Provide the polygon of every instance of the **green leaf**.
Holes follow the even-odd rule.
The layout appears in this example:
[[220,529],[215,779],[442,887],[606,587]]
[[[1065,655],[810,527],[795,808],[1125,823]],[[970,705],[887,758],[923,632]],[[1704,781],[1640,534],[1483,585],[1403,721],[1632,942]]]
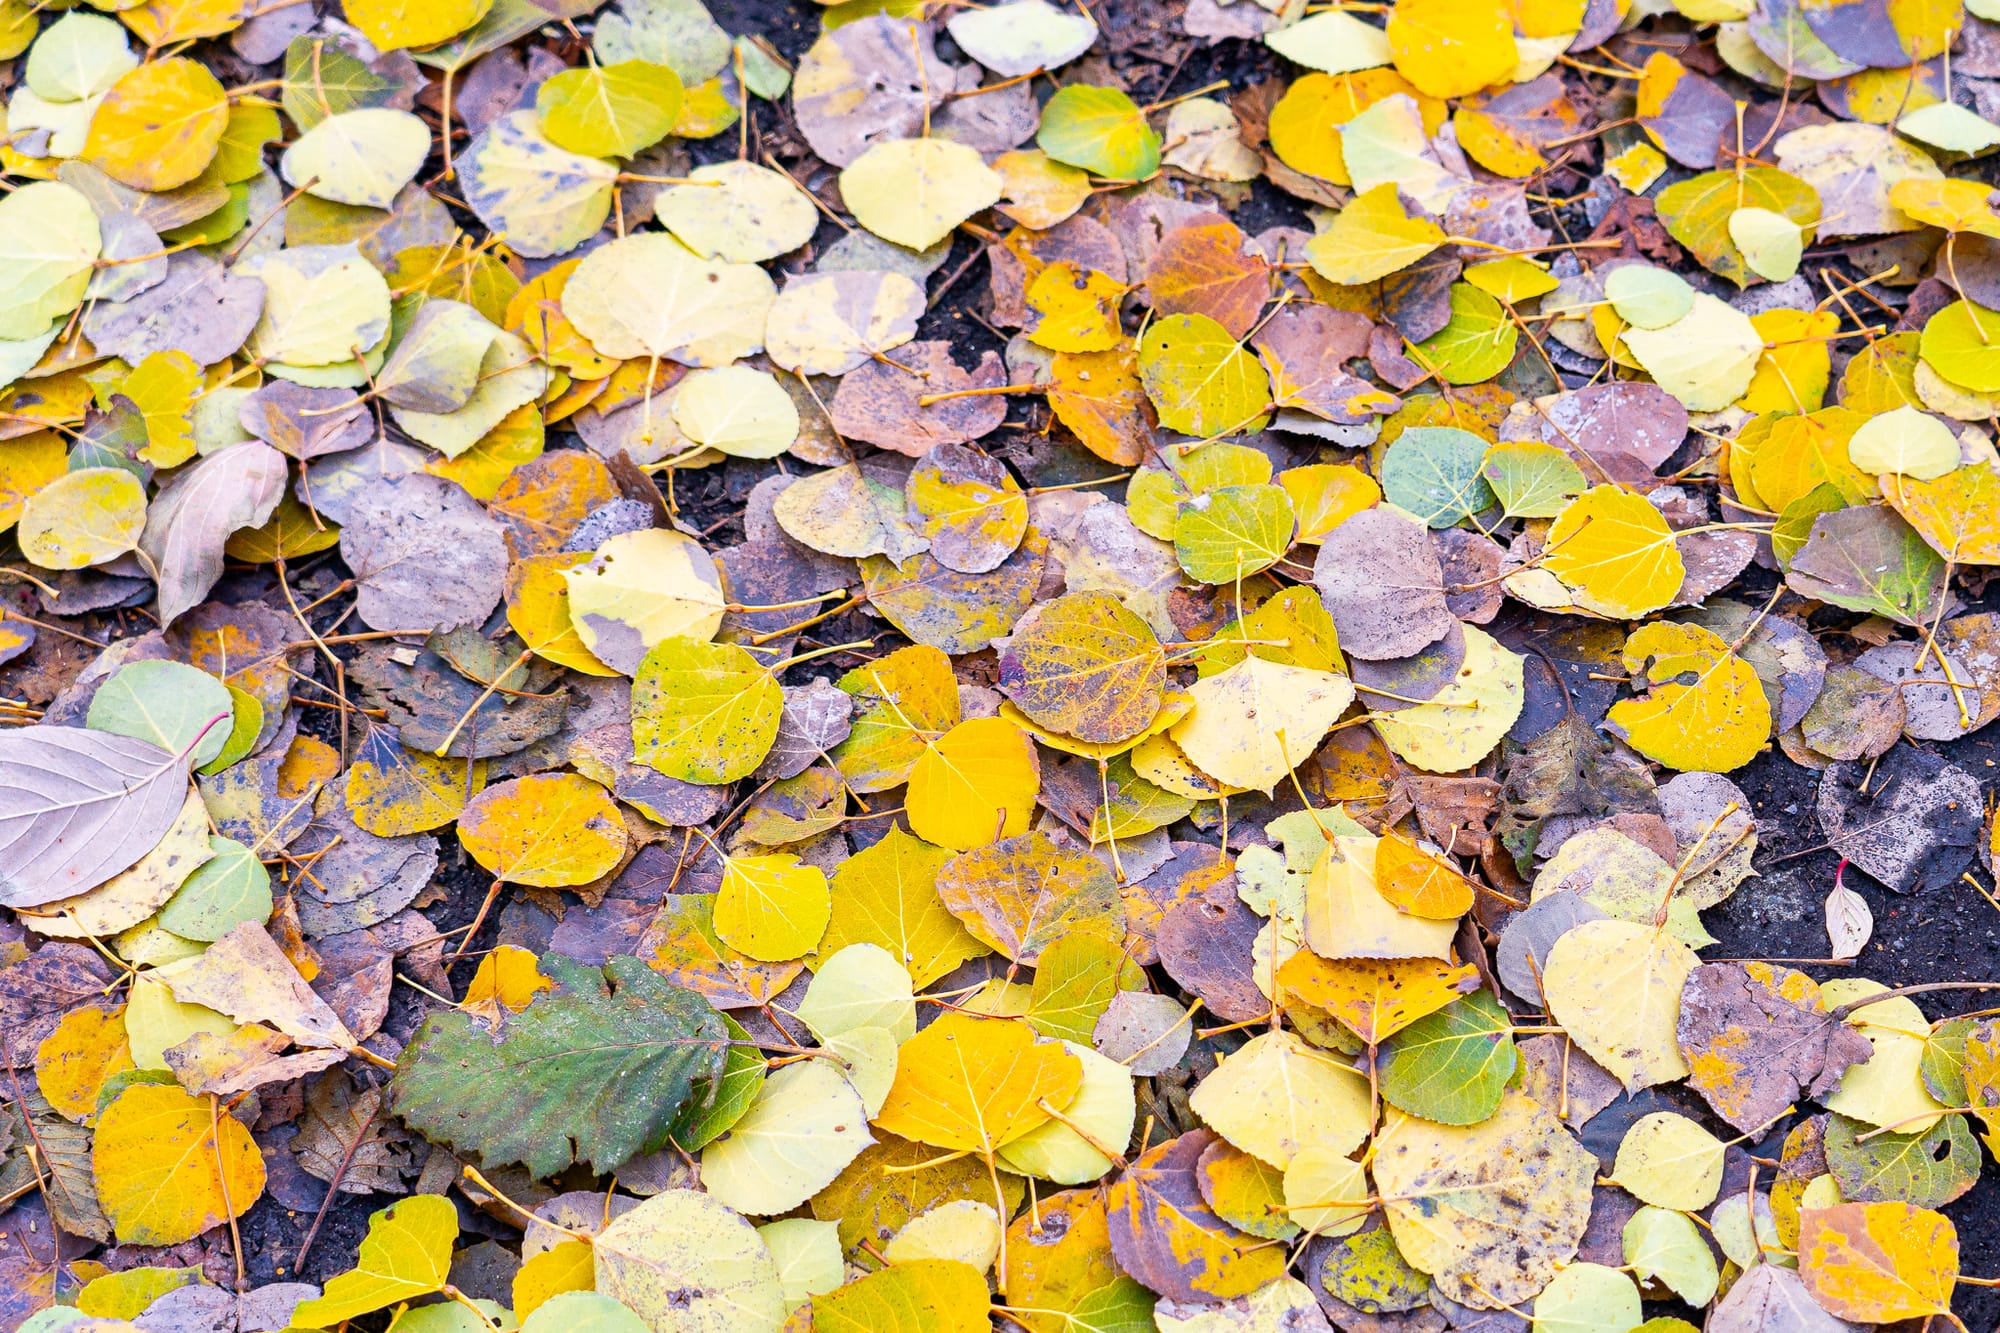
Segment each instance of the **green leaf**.
[[1903,1201],[1919,1208],[1940,1208],[1963,1195],[1976,1182],[1981,1166],[1980,1148],[1963,1115],[1947,1115],[1922,1133],[1878,1133],[1864,1139],[1872,1127],[1837,1113],[1830,1117],[1824,1139],[1828,1169],[1840,1187],[1842,1200],[1861,1202]]
[[170,661],[139,661],[119,669],[93,696],[87,715],[88,728],[144,740],[179,755],[195,747],[189,758],[194,765],[206,764],[218,756],[230,735],[234,706],[228,688],[215,677],[192,666]]
[[613,956],[601,971],[549,953],[540,966],[558,985],[510,1021],[498,1045],[465,1014],[448,1011],[428,1018],[400,1059],[392,1084],[395,1112],[414,1129],[495,1166],[519,1162],[541,1179],[583,1160],[601,1174],[662,1145],[698,1079],[716,1077],[723,1071],[727,1037],[720,1018],[700,996],[672,985],[629,954]]
[[594,157],[630,157],[660,140],[672,130],[682,102],[682,83],[673,68],[633,59],[610,65],[594,65],[566,70],[544,81],[537,95],[536,105],[547,139],[565,150]]
[[270,918],[274,905],[269,872],[250,848],[231,838],[211,834],[208,840],[213,857],[195,870],[160,911],[159,924],[168,931],[187,939],[214,942],[238,925],[247,922],[263,923]]
[[1401,1110],[1441,1124],[1466,1125],[1486,1120],[1497,1108],[1517,1062],[1508,1013],[1483,989],[1456,1001],[1406,1027],[1382,1045],[1379,1072],[1382,1097]]
[[1182,568],[1190,577],[1204,583],[1222,585],[1259,573],[1277,563],[1290,547],[1297,526],[1290,497],[1280,486],[1268,484],[1222,487],[1179,506],[1174,547]]
[[763,1084],[766,1063],[749,1034],[734,1018],[722,1013],[722,1022],[731,1042],[720,1071],[699,1084],[669,1131],[669,1138],[684,1152],[695,1153],[731,1128],[749,1110]]
[[1575,497],[1587,489],[1587,482],[1580,468],[1561,448],[1534,440],[1497,443],[1489,448],[1479,471],[1501,503],[1504,515],[1511,518],[1531,517],[1554,518]]
[[1494,504],[1495,496],[1482,471],[1489,447],[1481,437],[1454,427],[1416,427],[1405,430],[1388,448],[1380,472],[1385,499],[1433,528],[1448,528]]
[[1451,315],[1445,327],[1414,347],[1421,365],[1435,369],[1439,378],[1449,385],[1469,385],[1493,378],[1512,361],[1518,340],[1518,330],[1504,307],[1495,297],[1467,283],[1454,283],[1449,292]]
[[455,1206],[441,1195],[416,1194],[372,1215],[355,1268],[328,1281],[321,1296],[296,1306],[289,1322],[297,1328],[329,1328],[337,1323],[441,1290],[447,1281],[458,1224]]
[[1044,951],[1036,969],[1026,1019],[1043,1035],[1087,1045],[1091,1042],[1093,1029],[1120,989],[1143,988],[1143,977],[1128,960],[1122,946],[1103,932],[1078,929],[1061,936]]
[[1813,521],[1809,538],[1793,557],[1786,581],[1800,594],[1850,610],[1880,615],[1912,627],[1929,623],[1946,595],[1945,561],[1900,516],[1881,506],[1862,506],[1821,514]]
[[1141,180],[1159,170],[1161,140],[1146,122],[1142,109],[1123,91],[1080,84],[1062,86],[1043,108],[1036,143],[1049,158],[1115,180]]

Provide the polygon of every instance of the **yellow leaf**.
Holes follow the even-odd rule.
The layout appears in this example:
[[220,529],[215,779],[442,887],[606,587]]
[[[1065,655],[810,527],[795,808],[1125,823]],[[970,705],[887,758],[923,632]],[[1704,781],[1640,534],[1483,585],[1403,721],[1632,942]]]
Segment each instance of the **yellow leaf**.
[[129,1087],[102,1113],[92,1152],[92,1167],[101,1203],[121,1242],[146,1245],[176,1245],[247,1211],[264,1190],[265,1163],[247,1128],[209,1098],[194,1098],[173,1085],[141,1084]]
[[214,158],[228,120],[228,103],[224,88],[201,63],[177,55],[137,67],[118,79],[94,112],[81,158],[126,186],[158,193],[194,181]]
[[891,1133],[939,1148],[988,1154],[1025,1134],[1051,1118],[1043,1103],[1061,1109],[1075,1096],[1082,1079],[1081,1062],[1058,1043],[1041,1040],[1024,1021],[946,1012],[901,1047],[895,1083],[874,1123]]
[[343,0],[347,20],[362,31],[379,51],[386,52],[412,47],[432,46],[456,36],[477,23],[491,8],[494,0]]
[[1445,232],[1426,218],[1410,218],[1402,204],[1396,184],[1388,181],[1358,195],[1336,215],[1330,227],[1309,241],[1304,254],[1314,269],[1332,282],[1351,286],[1376,281],[1409,266],[1446,242]]
[[920,838],[960,852],[1027,832],[1040,788],[1039,765],[1033,743],[1011,722],[995,717],[965,720],[928,745],[911,772],[906,806],[910,827]]
[[1310,1147],[1344,1155],[1368,1137],[1373,1113],[1368,1081],[1328,1052],[1320,1051],[1288,1032],[1276,1031],[1261,1034],[1224,1060],[1195,1090],[1188,1103],[1204,1122],[1237,1148],[1283,1170],[1301,1150]]
[[509,566],[506,589],[508,623],[529,649],[542,659],[594,676],[614,676],[620,673],[600,661],[588,648],[572,620],[567,572],[592,560],[590,552],[560,552],[519,558]]
[[1375,717],[1375,728],[1389,749],[1406,762],[1435,773],[1457,772],[1472,766],[1492,751],[1520,715],[1525,699],[1523,659],[1477,627],[1466,625],[1463,630],[1467,648],[1465,661],[1456,677],[1427,702]]
[[1477,969],[1432,958],[1326,960],[1304,949],[1282,964],[1277,975],[1281,1005],[1295,997],[1333,1016],[1368,1044],[1375,1045],[1425,1015],[1443,1008],[1477,984]]
[[1696,1122],[1673,1112],[1656,1112],[1643,1117],[1629,1128],[1619,1145],[1613,1175],[1617,1184],[1649,1205],[1697,1213],[1714,1202],[1722,1182],[1725,1150],[1723,1144]]
[[1186,435],[1212,437],[1260,430],[1268,421],[1271,398],[1269,377],[1261,363],[1213,319],[1201,314],[1178,314],[1153,321],[1140,342],[1138,362],[1144,390],[1158,412],[1161,425]]
[[1570,588],[1579,606],[1616,619],[1638,619],[1667,605],[1677,595],[1687,571],[1672,530],[1658,510],[1643,497],[1613,485],[1593,487],[1564,507],[1547,533],[1542,566]]
[[1807,1209],[1800,1214],[1799,1272],[1813,1298],[1837,1317],[1857,1322],[1885,1323],[1949,1313],[1959,1265],[1959,1245],[1953,1222],[1937,1212],[1893,1202],[1849,1203],[1826,1209]]
[[466,805],[458,824],[459,839],[475,861],[501,881],[539,887],[569,887],[588,883],[610,872],[623,857],[628,841],[627,828],[608,792],[599,784],[576,774],[533,774],[489,787]]
[[1364,958],[1371,959],[1426,957],[1449,961],[1456,922],[1430,920],[1405,913],[1391,904],[1375,886],[1380,839],[1368,835],[1332,837],[1315,862],[1305,888],[1304,937],[1306,945],[1322,959]]
[[442,1195],[418,1194],[371,1215],[368,1233],[361,1243],[356,1268],[328,1280],[320,1297],[300,1304],[292,1313],[291,1325],[302,1328],[330,1328],[343,1321],[441,1290],[449,1273],[452,1247],[459,1231],[455,1206]]
[[1028,284],[1024,300],[1041,318],[1027,334],[1029,341],[1058,352],[1076,353],[1108,351],[1118,346],[1125,336],[1119,321],[1119,306],[1126,286],[1101,272],[1080,270],[1065,260],[1045,266]]
[[1679,1051],[1676,1034],[1684,983],[1699,961],[1694,953],[1660,928],[1619,919],[1584,922],[1563,934],[1550,951],[1544,970],[1544,988],[1551,1013],[1581,1048],[1632,1091],[1686,1077],[1689,1071]]
[[[1771,732],[1770,703],[1754,669],[1718,635],[1703,626],[1662,621],[1644,625],[1626,641],[1623,663],[1636,680],[1645,671],[1651,690],[1640,698],[1619,701],[1610,709],[1609,720],[1641,754],[1681,771],[1728,772],[1749,762],[1763,747]],[[1695,681],[1682,683],[1690,673]]]
[[445,758],[404,747],[392,728],[376,727],[364,738],[345,779],[344,793],[351,819],[364,831],[386,838],[425,832],[448,825],[459,817],[469,796],[477,796],[486,786],[487,762]]
[[96,1117],[99,1091],[109,1076],[134,1066],[125,1028],[124,1006],[109,1007],[82,1006],[64,1015],[52,1033],[39,1044],[35,1056],[36,1079],[43,1096],[60,1115],[79,1124],[90,1124]]
[[824,872],[790,854],[724,857],[722,882],[715,906],[714,922],[717,935],[731,947],[761,962],[781,962],[797,959],[812,951],[820,942],[830,920],[831,894]]
[[529,1256],[515,1273],[511,1287],[514,1312],[517,1319],[524,1320],[553,1296],[570,1291],[595,1291],[593,1250],[588,1240],[564,1239],[548,1249]]
[[1409,839],[1390,831],[1383,836],[1376,850],[1376,886],[1381,895],[1395,907],[1417,917],[1452,922],[1472,907],[1474,893],[1471,883],[1449,863],[1423,850]]
[[1472,93],[1511,75],[1520,60],[1510,16],[1502,5],[1465,4],[1460,0],[1397,0],[1385,26],[1396,69],[1427,96],[1443,99]]
[[832,876],[830,918],[819,948],[819,957],[828,957],[856,943],[871,943],[881,946],[908,970],[916,987],[925,987],[965,961],[989,952],[943,904],[935,886],[938,875],[952,855],[893,826],[882,840],[844,860]]
[[920,1259],[899,1263],[815,1298],[810,1311],[814,1333],[981,1333],[991,1326],[990,1303],[985,1276],[973,1266],[950,1259]]
[[554,989],[554,983],[538,971],[536,955],[531,951],[513,946],[502,945],[482,959],[466,990],[460,1008],[493,1021],[499,1019],[503,1011],[517,1013],[527,1008],[538,993]]
[[1321,739],[1354,699],[1353,684],[1345,675],[1275,662],[1254,655],[1197,682],[1187,691],[1194,701],[1194,711],[1167,733],[1191,761],[1212,778],[1226,784],[1268,792],[1317,749]]
[[1937,551],[1959,565],[2000,565],[2000,525],[1993,517],[2000,512],[2000,475],[1984,463],[1971,463],[1929,482],[1909,477],[1884,477],[1884,492],[1892,507]]

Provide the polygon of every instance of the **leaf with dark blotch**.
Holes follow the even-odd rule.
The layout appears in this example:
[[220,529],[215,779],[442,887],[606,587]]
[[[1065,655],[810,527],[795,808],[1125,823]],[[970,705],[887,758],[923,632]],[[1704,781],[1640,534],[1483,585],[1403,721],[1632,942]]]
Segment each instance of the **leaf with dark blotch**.
[[1691,1070],[1690,1083],[1725,1121],[1747,1133],[1773,1120],[1801,1097],[1826,1095],[1838,1086],[1846,1067],[1869,1059],[1873,1050],[1864,1036],[1816,1007],[1816,987],[1800,973],[1762,963],[1701,965],[1688,977],[1681,1000],[1676,1041]]
[[1208,1130],[1195,1130],[1154,1148],[1137,1159],[1110,1191],[1107,1201],[1111,1247],[1121,1268],[1160,1295],[1184,1301],[1213,1301],[1246,1294],[1283,1273],[1284,1250],[1234,1229],[1217,1216],[1201,1195],[1197,1170],[1202,1154],[1217,1138]]
[[671,985],[633,956],[614,956],[600,973],[552,953],[539,964],[558,986],[511,1020],[497,1045],[464,1014],[449,1011],[429,1017],[402,1055],[392,1084],[394,1112],[414,1129],[495,1166],[518,1162],[543,1179],[581,1160],[607,1174],[632,1157],[662,1147],[696,1080],[719,1075],[728,1041],[720,1018],[700,996]]

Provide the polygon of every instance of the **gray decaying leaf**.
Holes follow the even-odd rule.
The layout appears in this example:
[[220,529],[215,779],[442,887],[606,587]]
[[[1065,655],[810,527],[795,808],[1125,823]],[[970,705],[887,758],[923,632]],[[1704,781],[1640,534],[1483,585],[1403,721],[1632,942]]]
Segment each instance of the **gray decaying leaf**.
[[1654,384],[1636,382],[1595,385],[1516,406],[1499,431],[1502,440],[1538,440],[1569,452],[1591,485],[1612,481],[1643,489],[1656,484],[1655,470],[1675,453],[1688,432],[1688,413],[1680,403]]
[[1335,624],[1341,647],[1352,656],[1377,660],[1406,657],[1425,649],[1458,624],[1446,604],[1440,561],[1422,526],[1380,507],[1352,516],[1325,538],[1314,566],[1314,581]]
[[1504,552],[1497,542],[1484,535],[1453,528],[1431,533],[1431,539],[1439,554],[1448,609],[1463,622],[1481,625],[1490,623],[1498,613],[1504,600],[1499,578]]
[[1854,667],[1896,687],[1905,707],[1904,733],[1915,740],[1947,741],[1959,739],[1981,724],[1985,708],[1984,694],[1966,665],[1941,645],[1936,653],[1914,640],[1875,646],[1858,655]]
[[63,1231],[101,1242],[110,1241],[113,1231],[100,1206],[92,1165],[92,1136],[89,1130],[64,1118],[50,1106],[32,1079],[22,1082],[20,1097],[0,1107],[0,1114],[16,1142],[36,1145],[36,1154],[16,1153],[0,1170],[0,1192],[11,1197],[40,1190],[52,1217]]
[[1800,723],[1802,737],[1813,750],[1835,761],[1874,759],[1887,751],[1901,738],[1908,712],[1901,687],[1849,664],[1829,668],[1822,691]]
[[850,731],[853,712],[853,697],[825,680],[815,680],[804,685],[786,687],[778,731],[771,748],[754,776],[759,779],[795,777],[820,759],[824,753],[844,740]]
[[501,601],[508,555],[499,524],[458,484],[428,474],[416,473],[371,482],[351,499],[339,549],[357,579],[359,617],[374,629],[405,631],[447,630],[483,621]]
[[426,833],[382,838],[355,825],[346,801],[338,790],[322,791],[312,824],[300,834],[295,851],[309,870],[298,873],[293,884],[301,926],[310,937],[337,935],[381,923],[410,905],[435,873],[439,863],[438,838]]
[[376,1192],[401,1193],[419,1165],[413,1137],[385,1112],[383,1089],[358,1089],[346,1073],[333,1070],[315,1082],[291,1147],[301,1167],[311,1176],[335,1185],[339,1192],[353,1194]]
[[1374,661],[1356,656],[1349,664],[1359,701],[1374,712],[1399,711],[1434,697],[1456,679],[1466,657],[1466,641],[1461,625],[1455,620],[1437,640],[1409,656]]
[[1901,745],[1873,765],[1838,763],[1823,774],[1815,807],[1829,845],[1861,869],[1896,892],[1909,894],[1933,889],[1956,880],[1969,863],[1978,840],[1983,814],[1979,783],[1968,773],[1938,756]]
[[225,540],[237,530],[266,523],[284,492],[288,469],[283,455],[262,440],[241,441],[197,461],[167,484],[150,504],[139,546],[158,570],[161,624],[166,625],[204,599],[222,572]]
[[143,220],[129,212],[115,211],[99,215],[103,242],[101,259],[122,261],[99,268],[92,276],[86,295],[86,300],[118,302],[127,301],[156,286],[168,276],[171,257],[161,254],[164,247],[158,233]]
[[152,352],[180,350],[205,367],[221,361],[242,346],[263,310],[264,286],[260,279],[226,273],[220,263],[199,251],[183,251],[170,257],[168,274],[163,281],[122,304],[100,303],[89,308],[83,320],[84,332],[98,352],[117,356],[135,364]]
[[1838,1086],[1846,1067],[1869,1059],[1873,1049],[1865,1036],[1827,1014],[1791,1002],[1739,964],[1703,964],[1691,972],[1683,989],[1677,1032],[1678,1045],[1694,1071],[1688,1080],[1722,1119],[1747,1133],[1775,1119],[1802,1096],[1823,1096]]
[[145,741],[104,732],[38,725],[0,734],[0,906],[31,907],[73,896],[98,886],[135,863],[161,841],[179,812],[186,794],[187,773],[184,758]]
[[523,673],[526,682],[516,685],[512,676],[500,677],[515,694],[470,681],[437,652],[428,648],[411,658],[406,650],[367,644],[349,668],[349,678],[358,685],[364,706],[382,708],[409,748],[434,752],[449,740],[448,755],[454,758],[488,758],[515,753],[560,731],[569,710],[571,690],[554,685],[555,672],[530,663]]
[[162,1295],[131,1321],[146,1333],[277,1333],[290,1325],[291,1312],[297,1305],[320,1295],[320,1287],[303,1283],[274,1283],[240,1294],[205,1283],[181,1287]]
[[1707,1323],[1708,1333],[1860,1333],[1869,1326],[1851,1323],[1826,1312],[1813,1298],[1795,1270],[1772,1263],[1758,1263],[1738,1281],[1715,1306]]
[[1623,1083],[1563,1036],[1543,1034],[1521,1042],[1518,1048],[1523,1063],[1523,1090],[1573,1129],[1580,1130],[1596,1115],[1624,1095]]
[[1135,1076],[1148,1077],[1162,1073],[1179,1063],[1192,1039],[1194,1025],[1186,1009],[1173,998],[1139,991],[1120,991],[1114,996],[1104,1014],[1097,1021],[1091,1039],[1099,1054],[1126,1064]]
[[833,166],[849,166],[875,143],[914,137],[924,125],[925,112],[956,87],[957,71],[935,55],[931,26],[874,14],[828,32],[801,60],[794,83],[794,112],[800,132],[815,152]]
[[1752,860],[1758,844],[1757,823],[1748,797],[1729,779],[1714,773],[1681,773],[1658,789],[1662,813],[1673,832],[1682,869],[1681,891],[1702,909],[1720,904],[1752,873]]
[[316,459],[307,465],[293,488],[299,501],[328,522],[345,525],[356,496],[373,480],[423,471],[428,458],[427,452],[384,433],[356,449]]
[[307,388],[283,380],[272,380],[246,396],[238,407],[238,420],[243,428],[290,457],[303,461],[358,448],[374,438],[375,424],[362,398],[350,388]]
[[1544,895],[1510,920],[1502,931],[1496,951],[1496,970],[1506,990],[1537,1007],[1544,1003],[1540,975],[1549,953],[1558,939],[1572,927],[1591,921],[1606,919],[1608,915],[1578,892],[1564,891]]
[[999,356],[985,351],[975,369],[966,372],[953,361],[951,344],[939,340],[910,343],[892,353],[893,365],[871,360],[843,377],[830,407],[833,425],[843,436],[864,441],[917,458],[939,444],[968,442],[990,433],[1006,419],[1007,401],[1003,395],[966,396],[926,404],[930,397],[972,389],[996,388],[1005,383]]

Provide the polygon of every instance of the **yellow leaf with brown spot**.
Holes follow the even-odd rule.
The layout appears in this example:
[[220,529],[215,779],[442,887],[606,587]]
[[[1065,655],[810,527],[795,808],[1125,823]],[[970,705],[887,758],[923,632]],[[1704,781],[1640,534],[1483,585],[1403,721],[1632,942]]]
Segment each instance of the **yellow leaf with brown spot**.
[[1327,960],[1302,949],[1280,966],[1277,977],[1282,1004],[1295,998],[1331,1015],[1372,1046],[1427,1014],[1436,1012],[1477,985],[1478,972],[1473,966],[1456,967],[1443,959],[1429,958]]
[[1025,293],[1025,303],[1041,317],[1026,335],[1030,341],[1054,351],[1074,353],[1109,351],[1125,339],[1119,319],[1119,303],[1127,287],[1104,273],[1081,270],[1064,260],[1048,265],[1031,279]]
[[458,824],[459,839],[476,862],[501,881],[539,887],[569,887],[588,883],[610,872],[623,857],[628,841],[627,828],[608,792],[601,785],[577,774],[533,774],[489,787],[466,805]]
[[2000,473],[1981,463],[1970,463],[1930,482],[1900,475],[1882,478],[1885,497],[1893,508],[1940,554],[1959,565],[2000,565],[2000,483]]

